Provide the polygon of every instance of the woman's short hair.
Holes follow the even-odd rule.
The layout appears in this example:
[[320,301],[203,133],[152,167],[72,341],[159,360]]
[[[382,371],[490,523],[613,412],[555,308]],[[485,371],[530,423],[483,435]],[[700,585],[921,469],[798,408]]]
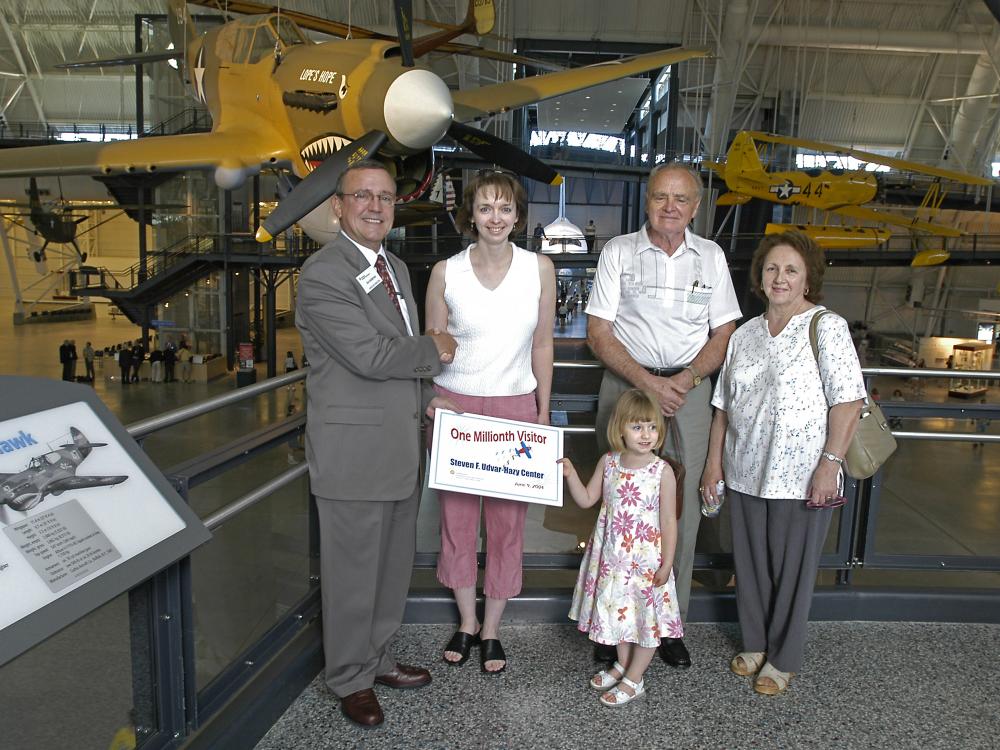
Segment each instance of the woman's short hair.
[[626,450],[623,435],[626,425],[639,422],[653,422],[657,429],[658,437],[653,450],[658,450],[664,443],[666,428],[664,417],[656,399],[647,392],[640,389],[631,389],[622,393],[615,405],[607,429],[607,440],[613,451],[620,452]]
[[764,235],[752,257],[750,280],[753,293],[766,302],[767,298],[763,288],[763,270],[766,259],[771,250],[780,245],[789,246],[799,254],[803,261],[806,272],[806,288],[805,299],[814,304],[819,302],[823,297],[821,289],[826,266],[824,252],[813,240],[804,233],[794,230],[790,230],[782,233]]
[[527,217],[527,195],[520,182],[508,173],[490,170],[481,172],[464,186],[462,203],[456,214],[456,224],[467,236],[478,237],[478,231],[473,220],[473,205],[477,194],[481,189],[487,194],[491,193],[515,204],[517,219],[512,230],[512,234],[519,232],[525,225]]

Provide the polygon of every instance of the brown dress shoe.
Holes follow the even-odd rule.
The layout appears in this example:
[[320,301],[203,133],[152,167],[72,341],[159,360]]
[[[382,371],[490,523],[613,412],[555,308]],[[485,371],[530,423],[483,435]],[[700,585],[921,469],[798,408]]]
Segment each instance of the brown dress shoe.
[[431,675],[427,669],[397,663],[390,672],[375,677],[375,682],[393,688],[417,688],[425,686],[431,682]]
[[367,727],[371,727],[383,723],[384,717],[382,710],[373,689],[367,688],[348,695],[341,699],[342,711],[349,719],[358,724]]

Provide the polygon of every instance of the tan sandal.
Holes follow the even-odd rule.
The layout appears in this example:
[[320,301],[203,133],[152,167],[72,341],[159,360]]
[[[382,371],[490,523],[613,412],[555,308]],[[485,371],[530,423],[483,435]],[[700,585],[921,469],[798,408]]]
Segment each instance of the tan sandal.
[[747,677],[752,676],[758,673],[765,662],[766,658],[766,652],[741,652],[732,659],[730,666],[732,672],[738,676]]
[[782,672],[778,670],[768,661],[758,674],[754,682],[754,690],[758,693],[771,696],[780,694],[786,691],[789,683],[794,674],[793,672]]

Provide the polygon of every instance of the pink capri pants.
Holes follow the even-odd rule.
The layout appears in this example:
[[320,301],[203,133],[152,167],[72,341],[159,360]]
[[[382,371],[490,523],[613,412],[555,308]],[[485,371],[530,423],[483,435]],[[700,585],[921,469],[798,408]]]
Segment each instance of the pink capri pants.
[[[482,496],[486,528],[486,556],[484,596],[494,599],[509,599],[521,592],[523,540],[527,503]],[[474,587],[477,579],[477,542],[480,512],[480,496],[439,490],[441,544],[436,577],[442,585],[452,589]],[[455,393],[435,384],[436,393],[451,399],[463,412],[536,423],[538,412],[534,393],[512,396],[482,397]],[[428,446],[432,431],[428,430]]]

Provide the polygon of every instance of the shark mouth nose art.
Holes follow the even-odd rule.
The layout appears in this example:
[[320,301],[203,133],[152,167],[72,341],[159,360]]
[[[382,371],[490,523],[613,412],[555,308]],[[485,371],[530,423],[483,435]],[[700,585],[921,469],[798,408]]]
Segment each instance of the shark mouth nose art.
[[326,135],[313,140],[300,151],[300,156],[311,172],[314,169],[328,157],[352,143],[351,139],[336,135]]

